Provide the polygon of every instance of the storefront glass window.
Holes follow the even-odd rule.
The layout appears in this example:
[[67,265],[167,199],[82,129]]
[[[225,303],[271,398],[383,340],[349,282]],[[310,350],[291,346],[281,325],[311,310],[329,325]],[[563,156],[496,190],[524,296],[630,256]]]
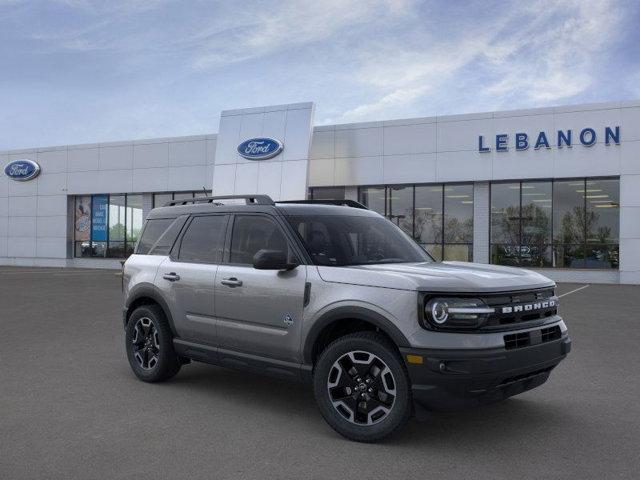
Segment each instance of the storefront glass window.
[[186,200],[194,198],[200,198],[208,196],[213,196],[211,191],[198,190],[200,191],[172,192],[157,193],[153,194],[153,208],[160,207],[173,200]]
[[359,201],[370,209],[382,215],[386,214],[385,208],[386,204],[385,199],[385,187],[365,187],[359,189]]
[[576,179],[558,181],[495,183],[491,185],[491,263],[532,267],[579,268],[596,268],[601,269],[618,268],[619,218],[619,179]]
[[[383,214],[410,235],[437,260],[449,260],[472,261],[473,229],[473,184],[453,184],[447,185],[438,184],[434,185],[415,185],[381,187],[362,187],[359,192],[360,201],[371,209]],[[384,201],[386,197],[386,209]]]
[[415,239],[437,260],[442,260],[443,256],[443,185],[431,185],[429,186],[415,186]]
[[345,200],[345,187],[316,187],[311,189],[310,190],[310,199],[317,200]]
[[444,190],[444,260],[468,261],[472,260],[473,229],[473,185],[445,185]]
[[136,195],[127,195],[126,200],[126,239],[127,243],[126,248],[126,254],[129,255],[134,252],[135,245],[139,238],[143,225],[142,195],[138,194]]
[[387,217],[409,235],[413,237],[413,186],[399,186],[397,187],[388,187],[387,198],[388,203],[387,212]]
[[89,196],[79,196],[75,198],[74,231],[74,257],[98,257],[123,258],[132,253],[143,226],[142,194],[124,194],[114,195],[101,194]]

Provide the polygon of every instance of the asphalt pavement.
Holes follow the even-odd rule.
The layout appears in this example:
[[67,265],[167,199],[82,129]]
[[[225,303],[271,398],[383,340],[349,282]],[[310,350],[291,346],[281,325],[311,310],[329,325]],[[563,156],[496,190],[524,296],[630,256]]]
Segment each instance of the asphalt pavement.
[[[640,286],[591,285],[561,298],[561,310],[573,338],[573,350],[544,386],[495,405],[449,414],[435,414],[426,422],[412,421],[404,431],[379,445],[358,444],[343,439],[322,421],[308,386],[200,364],[187,365],[168,383],[151,385],[140,382],[132,374],[125,358],[121,317],[120,278],[112,271],[0,267],[0,479],[111,479],[138,478],[167,479],[269,479],[273,478],[318,479],[590,479],[640,479]],[[561,284],[559,294],[569,293],[583,285]]]

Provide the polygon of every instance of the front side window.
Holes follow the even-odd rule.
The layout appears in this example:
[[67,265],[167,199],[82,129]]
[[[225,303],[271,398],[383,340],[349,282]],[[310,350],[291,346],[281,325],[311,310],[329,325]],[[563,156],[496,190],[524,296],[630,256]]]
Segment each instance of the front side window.
[[223,215],[213,215],[209,216],[198,216],[194,217],[187,227],[181,241],[177,259],[182,262],[205,263],[216,264],[221,262],[223,247],[224,249],[224,238],[226,230],[227,216]]
[[403,232],[386,219],[375,216],[319,215],[317,216],[292,216],[287,219],[301,238],[307,251],[316,265],[335,266],[345,266],[390,263],[407,263],[433,261],[430,257]]
[[287,240],[279,226],[272,220],[265,216],[259,215],[237,215],[235,219],[232,234],[230,256],[229,262],[233,264],[245,264],[252,265],[254,256],[258,251],[263,249],[284,251],[290,259],[290,254]]

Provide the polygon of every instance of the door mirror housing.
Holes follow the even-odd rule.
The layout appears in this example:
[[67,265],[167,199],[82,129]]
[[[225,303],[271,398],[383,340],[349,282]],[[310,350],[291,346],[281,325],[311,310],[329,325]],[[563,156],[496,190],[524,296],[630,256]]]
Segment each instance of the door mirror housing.
[[253,257],[253,268],[261,270],[291,270],[297,267],[298,263],[293,263],[288,261],[286,252],[279,250],[260,249]]

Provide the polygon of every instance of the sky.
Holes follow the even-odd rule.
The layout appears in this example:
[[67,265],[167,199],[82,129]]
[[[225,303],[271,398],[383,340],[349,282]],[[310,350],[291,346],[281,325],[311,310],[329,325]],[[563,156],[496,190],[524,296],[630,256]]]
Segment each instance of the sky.
[[34,1],[0,0],[0,150],[44,146],[217,133],[220,112],[226,109],[309,101],[316,102],[315,124],[330,124],[634,99],[640,99],[640,3],[635,0],[496,1],[340,0],[181,1],[165,0],[60,0]]

